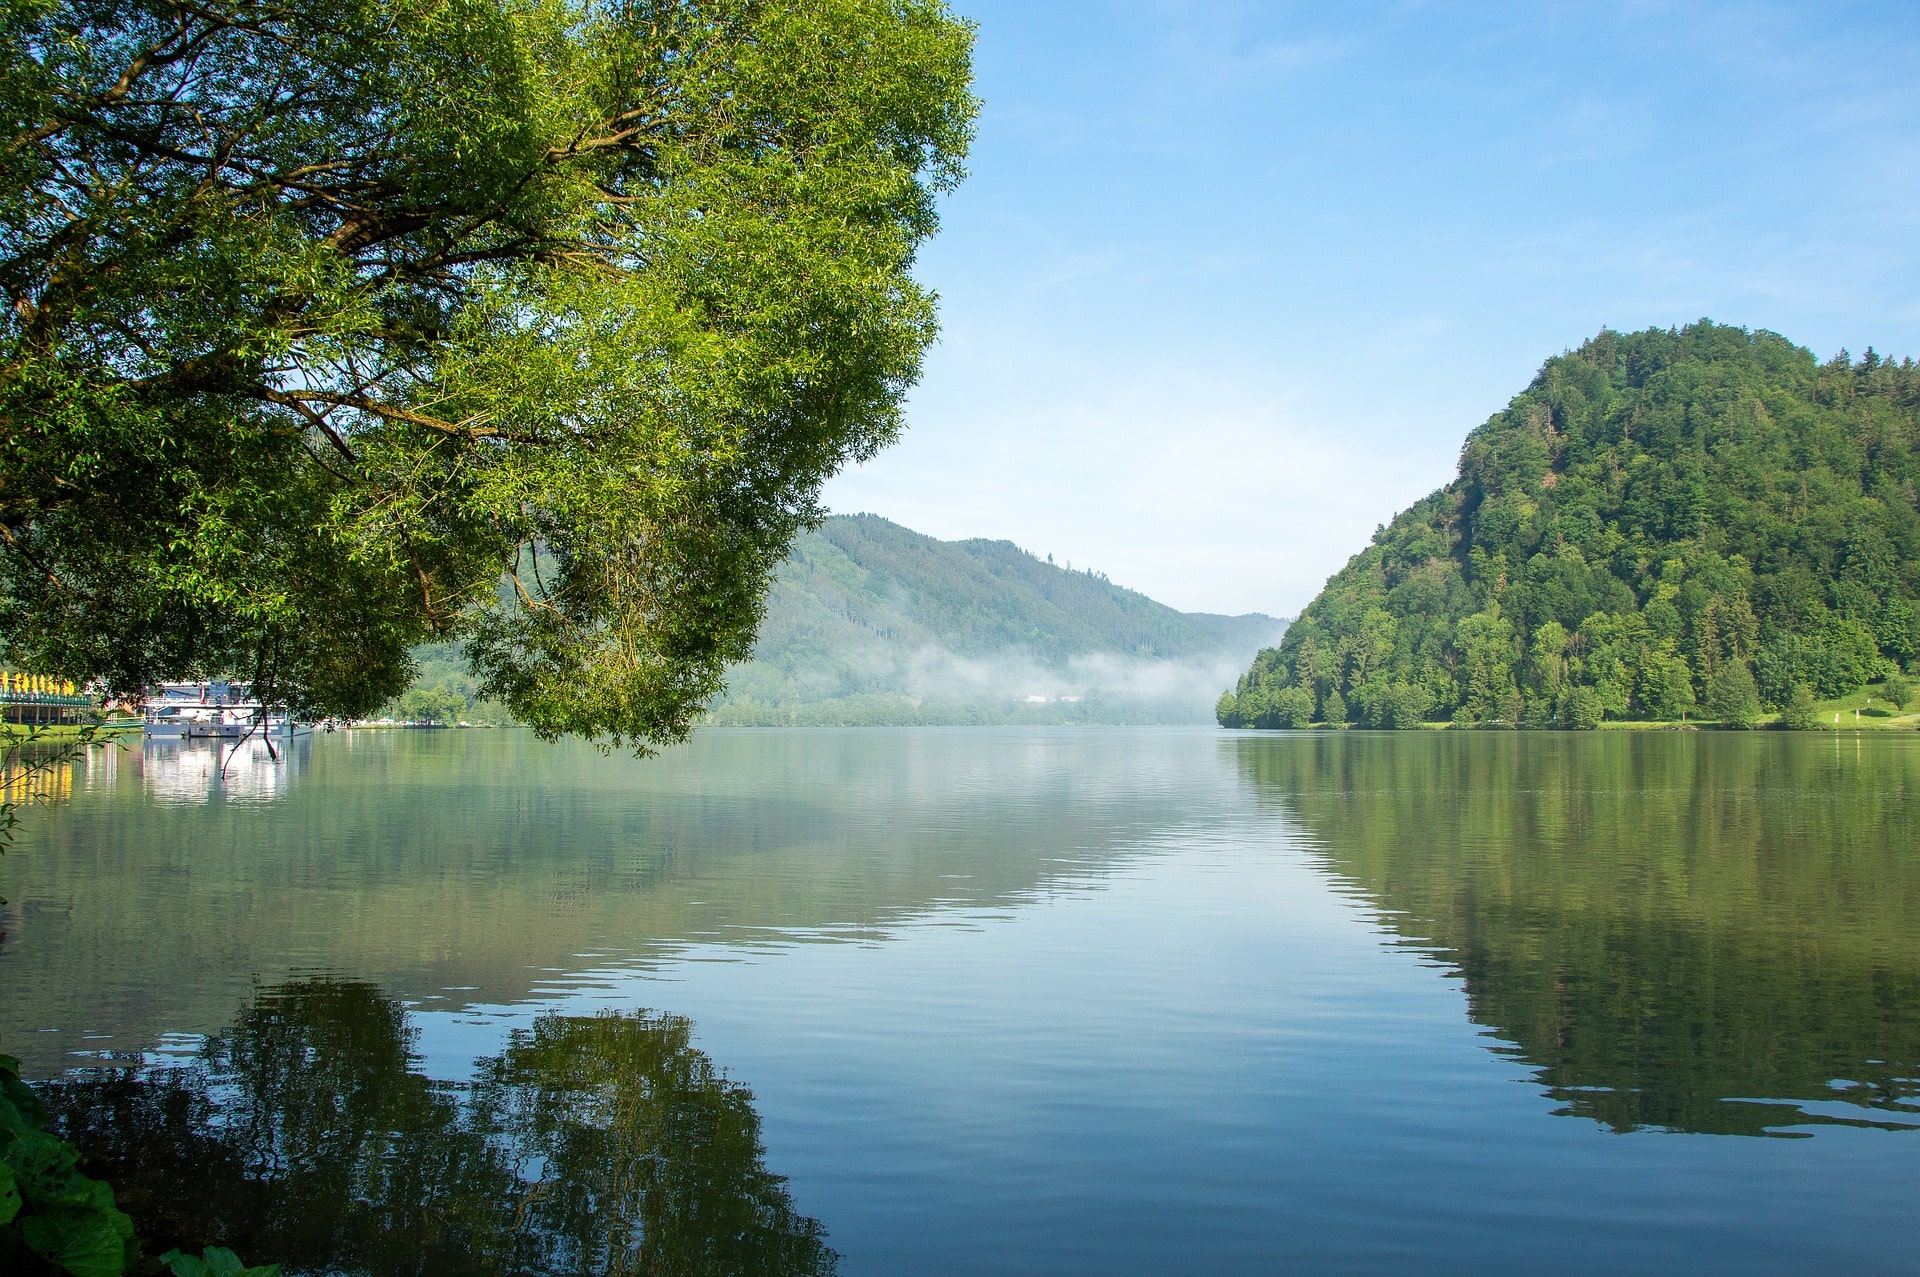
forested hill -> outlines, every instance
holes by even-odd
[[[835,516],[800,537],[777,575],[752,661],[730,670],[727,695],[712,714],[718,723],[1082,721],[1205,721],[1219,687],[1285,628],[1273,617],[1181,613],[1089,570],[1070,571],[1001,540],[938,541],[874,515]]]
[[[1325,720],[1395,728],[1437,718],[1479,725],[1588,726],[1605,717],[1664,720],[1693,716],[1751,723],[1765,705],[1803,714],[1814,697],[1841,697],[1920,658],[1920,366],[1868,355],[1822,362],[1780,336],[1701,322],[1683,329],[1602,334],[1547,363],[1529,387],[1466,439],[1456,480],[1397,516],[1331,580],[1274,649],[1262,652],[1217,709],[1226,726],[1290,726]]]

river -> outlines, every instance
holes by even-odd
[[[1278,1271],[1915,1271],[1920,1253],[1920,734],[1239,733],[1098,729],[713,730],[649,760],[539,742],[523,731],[351,731],[300,741],[281,759],[172,745],[93,751],[33,810],[0,868],[0,1050],[17,1056],[152,1238],[197,1245],[218,1239],[295,1271],[472,1272],[1210,1273]]]

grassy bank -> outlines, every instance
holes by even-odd
[[[1920,731],[1920,701],[1898,708],[1889,700],[1882,685],[1874,685],[1837,699],[1818,701],[1815,705],[1816,730],[1832,731],[1881,730]],[[1608,720],[1599,724],[1599,730],[1613,732],[1719,730],[1719,724],[1712,719],[1697,718],[1681,720]],[[1778,729],[1781,715],[1767,712],[1754,723],[1757,729]],[[1455,730],[1454,724],[1444,721],[1428,721],[1421,725],[1430,730]],[[1316,723],[1301,730],[1337,730],[1330,724]]]
[[[90,729],[84,726],[44,726],[39,728],[0,722],[0,746],[17,744],[30,738],[37,744],[64,744],[80,739],[83,733],[93,730],[98,738],[116,737],[131,732],[138,733],[143,721],[134,717],[120,720],[113,720]]]

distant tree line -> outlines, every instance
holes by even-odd
[[[1217,709],[1224,726],[1295,727],[1317,722],[1400,729],[1439,719],[1470,726],[1595,728],[1603,719],[1674,720],[1696,717],[1747,727],[1772,707],[1791,725],[1812,726],[1812,705],[1892,677],[1910,697],[1900,673],[1920,659],[1920,366],[1843,352],[1824,364],[1780,336],[1703,322],[1682,329],[1602,334],[1546,364],[1530,386],[1466,440],[1456,481],[1401,513],[1332,579],[1274,649],[1263,651]]]

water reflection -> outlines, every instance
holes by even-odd
[[[1584,738],[1447,734],[1384,737],[1346,734],[1233,741],[1243,781],[1303,824],[1322,846],[1328,867],[1378,910],[1383,923],[1463,975],[1471,1015],[1530,1064],[1565,1113],[1591,1118],[1618,1132],[1642,1128],[1752,1135],[1819,1123],[1920,1127],[1920,808],[1920,753],[1905,738],[1845,747],[1801,739],[1627,735]]]
[[[232,803],[260,803],[282,798],[310,764],[313,739],[310,733],[274,741],[258,736],[232,741],[149,738],[144,742],[141,763],[144,790],[153,802],[162,806],[189,806],[206,804],[215,798]]]
[[[10,805],[26,806],[59,802],[71,796],[74,785],[74,763],[58,745],[20,745],[0,751],[0,801]]]
[[[766,946],[875,937],[932,911],[989,908],[1099,879],[1132,848],[1170,824],[1212,811],[1236,789],[1205,735],[1062,730],[1021,732],[709,732],[652,760],[602,755],[585,744],[545,746],[525,731],[345,731],[282,743],[275,802],[231,801],[241,773],[231,769],[211,802],[212,750],[199,754],[200,776],[164,802],[154,788],[182,745],[128,752],[112,787],[89,760],[85,793],[22,826],[20,854],[0,860],[9,944],[0,957],[0,1042],[38,1077],[64,1072],[76,1051],[145,1050],[167,1033],[215,1031],[258,977],[271,981],[305,970],[350,971],[406,998],[467,989],[466,1003],[506,1004],[544,995],[558,975],[654,959],[688,943],[726,942],[744,954]]]
[[[152,1252],[222,1242],[252,1261],[282,1260],[289,1270],[394,1274],[826,1274],[837,1266],[819,1222],[796,1211],[781,1177],[767,1172],[752,1095],[691,1045],[688,1020],[658,1014],[546,1015],[511,1036],[500,1055],[481,1060],[470,1085],[435,1084],[415,1071],[407,1013],[368,983],[307,978],[258,992],[231,1030],[209,1041],[188,1063],[133,1072],[86,1071],[40,1088],[64,1133],[82,1147],[95,1172],[114,1183]]]

